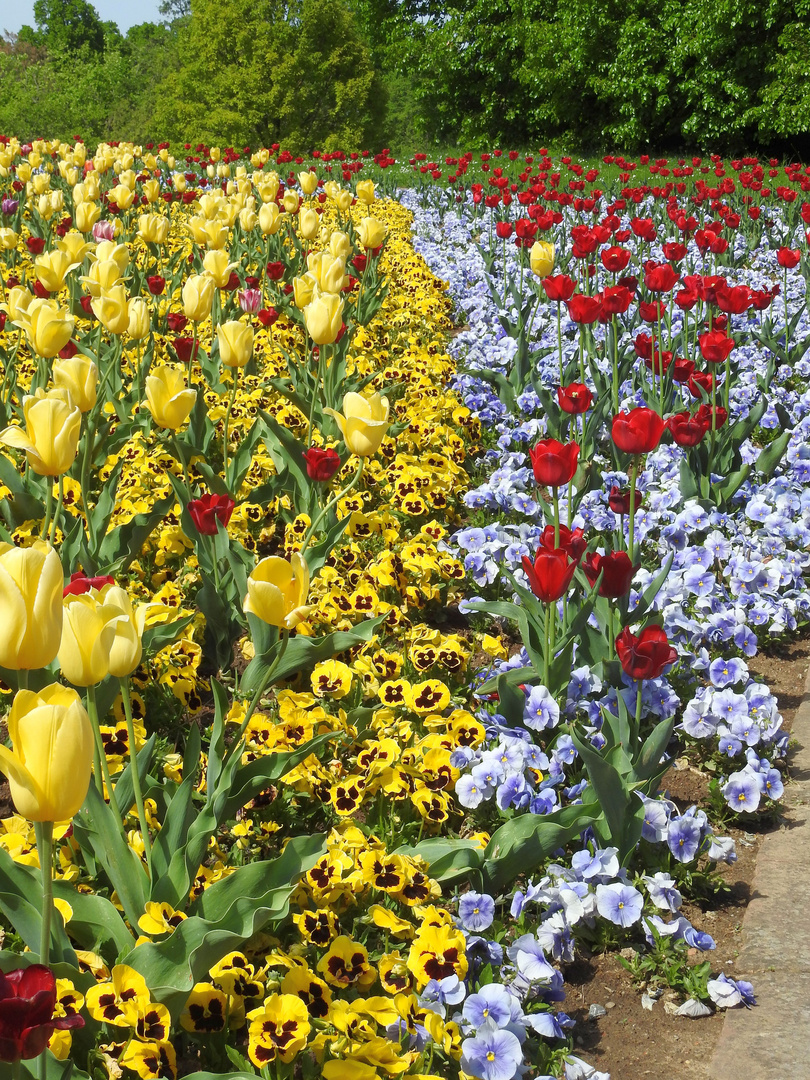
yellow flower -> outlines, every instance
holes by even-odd
[[[318,234],[320,227],[320,220],[319,216],[315,210],[304,207],[302,207],[299,214],[299,233],[302,238],[307,241],[313,240]]]
[[[141,974],[125,964],[120,964],[113,967],[109,981],[98,983],[88,989],[85,998],[85,1004],[88,1011],[94,1019],[122,1027],[135,1027],[141,1007],[150,1003],[150,994],[145,980]]]
[[[352,248],[351,242],[349,237],[346,233],[339,230],[334,230],[329,237],[329,252],[333,257],[345,260],[351,254]]]
[[[204,269],[218,288],[224,288],[228,283],[231,272],[239,265],[228,261],[228,253],[222,249],[208,251],[205,256],[203,262]],[[185,300],[185,288],[184,290],[184,302]]]
[[[139,1041],[134,1039],[127,1044],[120,1060],[121,1065],[136,1072],[142,1080],[163,1080],[168,1077],[173,1078],[177,1076],[176,1053],[171,1041]]]
[[[358,238],[361,245],[364,249],[375,249],[379,247],[385,238],[387,230],[385,225],[376,218],[369,216],[361,220],[357,228]]]
[[[39,475],[54,477],[67,472],[73,464],[77,451],[81,427],[81,411],[73,403],[67,390],[59,388],[46,392],[40,388],[34,396],[25,395],[23,399],[25,430],[17,426],[11,426],[0,432],[0,443],[26,451],[27,460],[32,470]]]
[[[65,596],[62,635],[59,651],[59,660],[63,676],[75,686],[88,686],[98,683],[110,673],[110,654],[115,638],[115,623],[124,616],[118,607],[103,604],[93,592]]]
[[[131,674],[140,664],[142,653],[142,638],[147,610],[146,605],[139,605],[135,612],[127,591],[115,584],[106,584],[98,594],[99,601],[106,608],[116,609],[119,617],[114,623],[114,638],[109,651],[109,671],[114,677],[123,678]]]
[[[70,231],[61,239],[57,240],[57,248],[68,255],[74,265],[80,265],[88,254],[92,254],[95,249],[95,243],[87,243],[81,233],[74,229]]]
[[[113,259],[99,259],[91,265],[88,275],[82,276],[80,280],[92,297],[96,298],[119,282],[122,272],[118,262]]]
[[[90,201],[83,201],[74,206],[74,221],[77,229],[82,233],[87,233],[91,231],[94,225],[101,218],[101,208],[97,203]]]
[[[42,286],[49,292],[53,293],[61,290],[65,283],[66,276],[78,263],[71,258],[70,254],[60,250],[43,253],[34,260],[34,269],[37,277]]]
[[[318,697],[328,696],[335,699],[345,698],[351,691],[353,678],[352,671],[347,664],[334,660],[329,660],[316,665],[311,675],[311,684],[313,693]]]
[[[332,942],[327,953],[322,957],[317,966],[317,971],[322,974],[327,983],[333,986],[346,987],[354,985],[370,987],[376,979],[376,973],[369,963],[366,947],[343,934]]]
[[[306,1004],[294,994],[271,994],[265,1000],[262,1007],[248,1012],[249,1030],[248,1056],[257,1068],[262,1068],[265,1064],[278,1058],[285,1064],[291,1061],[306,1045],[311,1026]]]
[[[36,541],[31,547],[19,548],[7,543],[0,543],[0,610],[2,614],[3,632],[0,636],[0,666],[14,670],[27,670],[47,666],[56,657],[61,639],[63,615],[62,599],[63,573],[59,557],[53,548],[42,541]]]
[[[276,556],[270,556],[260,561],[247,580],[248,594],[243,603],[244,612],[254,615],[270,625],[291,630],[308,616],[312,608],[306,605],[309,588],[309,571],[307,563],[295,552],[289,561]]]
[[[145,299],[139,296],[128,300],[128,321],[127,332],[130,338],[137,341],[144,339],[150,333],[150,309]]]
[[[348,190],[342,190],[337,193],[334,201],[341,212],[347,212],[350,208],[354,199],[352,192]]]
[[[186,1031],[210,1034],[216,1032],[224,1031],[227,1025],[228,1000],[227,995],[211,983],[196,983],[187,1000],[180,1018],[181,1025]],[[143,922],[143,917],[139,924]]]
[[[127,294],[125,285],[119,282],[107,290],[102,291],[100,296],[92,299],[91,306],[94,313],[105,328],[114,335],[124,334],[129,328],[130,319]]]
[[[542,278],[547,277],[553,271],[555,260],[555,249],[553,244],[542,241],[536,241],[530,250],[530,267],[532,271],[537,277]]]
[[[99,381],[98,369],[94,361],[78,353],[70,359],[54,359],[52,369],[55,386],[67,390],[74,405],[83,413],[92,409],[96,402],[98,381]]]
[[[353,453],[360,457],[368,457],[375,454],[387,432],[389,421],[389,402],[377,392],[368,399],[357,393],[351,392],[345,395],[343,401],[343,415],[330,408],[323,410],[333,416],[340,429],[347,447]]]
[[[297,192],[288,189],[285,193],[282,200],[285,212],[291,215],[297,213],[300,202]]]
[[[25,331],[31,350],[39,356],[48,359],[55,357],[67,344],[73,333],[75,322],[71,315],[52,301],[36,298],[30,301],[24,314],[17,322]]]
[[[281,223],[281,217],[278,205],[272,201],[266,201],[260,208],[258,217],[260,229],[264,235],[274,235],[278,230]]]
[[[13,802],[17,811],[29,820],[38,822],[67,821],[80,809],[89,788],[94,741],[89,719],[76,690],[52,683],[38,692],[23,690],[16,693],[8,719],[8,728],[13,750],[0,745],[0,768],[8,778]]]
[[[356,186],[356,195],[359,201],[363,202],[367,206],[371,205],[375,200],[375,186],[373,180],[367,179],[368,180],[359,181]]]
[[[302,276],[298,276],[293,279],[293,296],[295,305],[299,310],[303,310],[312,300],[318,285],[317,278],[311,272],[307,272]]]
[[[312,171],[298,173],[298,180],[302,190],[306,196],[310,196],[316,191],[318,184],[318,178],[316,173]]]
[[[466,956],[464,934],[459,930],[449,925],[424,926],[412,943],[407,962],[408,968],[415,977],[420,987],[424,987],[431,979],[439,980],[454,974],[463,979],[467,972],[468,964]]]
[[[303,311],[306,328],[313,342],[319,346],[333,343],[339,334],[342,324],[342,316],[344,305],[343,299],[331,293],[325,293],[310,302]]]
[[[172,365],[164,365],[155,369],[146,379],[146,391],[147,405],[155,421],[158,426],[176,431],[186,422],[194,405],[197,395],[196,389],[186,389],[184,372],[180,367]]]
[[[138,220],[138,234],[146,242],[160,245],[165,243],[169,236],[170,224],[168,218],[158,214],[149,213],[141,215]]]
[[[316,278],[319,288],[324,292],[337,294],[341,292],[346,276],[345,259],[341,256],[336,256],[328,252],[317,252],[310,254],[307,258],[308,271]]]
[[[248,323],[235,320],[218,324],[217,331],[217,338],[219,345],[220,359],[223,365],[232,368],[241,368],[247,365],[253,355],[254,339],[254,332],[252,326]]]
[[[195,322],[203,321],[210,316],[213,304],[215,285],[214,279],[207,275],[191,275],[186,281],[182,290],[182,296],[185,314],[187,318]],[[227,255],[224,259],[227,263]]]
[[[0,229],[0,249],[8,251],[15,249],[19,240],[19,234],[9,227],[4,227]]]
[[[25,286],[15,286],[8,291],[7,296],[7,303],[0,306],[4,310],[6,310],[10,321],[16,325],[19,325],[26,315],[29,306],[34,299],[34,295]]]

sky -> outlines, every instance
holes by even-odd
[[[90,0],[103,21],[115,21],[123,34],[132,26],[145,22],[156,22],[160,20],[159,7],[160,0]],[[34,25],[33,8],[34,0],[0,0],[0,32],[6,31],[17,33],[23,24]]]

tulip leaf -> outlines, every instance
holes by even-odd
[[[94,783],[91,783],[85,802],[74,819],[74,835],[81,846],[88,849],[104,869],[111,885],[115,889],[130,925],[135,926],[143,913],[146,896],[147,877],[140,859],[125,841],[114,813],[99,793]]]
[[[176,1021],[192,988],[222,957],[269,924],[275,924],[286,916],[291,893],[299,876],[312,867],[325,849],[324,836],[317,835],[291,838],[280,857],[272,861],[260,861],[240,867],[227,877],[204,891],[196,902],[189,918],[181,922],[167,939],[157,944],[144,942],[127,955],[127,964],[143,975],[155,999],[166,1005]]]
[[[55,879],[53,887],[55,896],[68,902],[74,912],[68,924],[70,935],[81,949],[108,954],[104,958],[113,961],[133,947],[135,939],[127,928],[117,908],[107,899],[98,895],[80,892],[70,882]]]
[[[177,640],[183,631],[194,621],[195,615],[193,614],[173,621],[146,628],[142,636],[143,653],[148,657],[153,656],[165,647]]]
[[[163,499],[156,501],[150,511],[137,514],[128,522],[118,527],[105,535],[100,545],[98,555],[99,570],[120,563],[120,571],[125,571],[131,562],[140,556],[145,541],[159,523],[171,509],[175,502],[175,496],[172,494]]]
[[[413,846],[399,847],[394,853],[403,857],[424,859],[428,863],[430,876],[446,888],[450,888],[475,876],[480,880],[483,863],[483,850],[478,842],[470,839],[457,839],[441,837],[435,837],[424,840]]]
[[[42,896],[41,876],[38,869],[16,862],[6,850],[0,848],[0,908],[28,947],[38,955],[40,947]],[[56,956],[66,956],[70,962],[77,962],[61,919],[53,918],[51,929],[51,946]]]
[[[482,856],[485,889],[497,894],[522,874],[531,874],[555,850],[576,836],[596,819],[591,807],[581,804],[576,804],[547,815],[525,814],[512,818],[494,832]]]

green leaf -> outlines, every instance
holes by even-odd
[[[477,842],[472,840],[437,837],[424,840],[413,846],[398,847],[395,854],[410,858],[422,858],[429,864],[431,877],[437,880],[446,888],[451,888],[476,874],[480,876],[483,863],[483,850]]]
[[[485,888],[492,893],[499,893],[509,888],[518,876],[534,872],[551,853],[580,833],[595,820],[592,809],[583,804],[576,804],[547,815],[525,814],[512,818],[494,832],[483,854]]]
[[[137,514],[128,522],[105,535],[99,549],[98,561],[100,570],[119,562],[120,571],[125,571],[131,562],[140,556],[145,541],[175,503],[174,494],[156,502],[150,511]]]

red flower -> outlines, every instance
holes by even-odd
[[[674,297],[674,301],[677,306],[683,310],[691,310],[700,298],[697,292],[694,288],[687,287],[680,290]]]
[[[666,314],[666,305],[663,301],[657,300],[651,302],[645,301],[639,303],[639,312],[640,316],[644,321],[651,322],[656,322]]]
[[[307,475],[311,479],[318,481],[329,481],[339,469],[341,464],[340,457],[334,449],[323,449],[316,447],[312,447],[302,455],[306,462]]]
[[[625,453],[637,455],[650,452],[658,446],[664,429],[664,423],[659,414],[650,408],[639,407],[633,409],[628,413],[621,412],[613,417],[612,430],[612,437],[616,446]]]
[[[677,242],[669,242],[662,245],[662,250],[666,259],[671,262],[678,262],[684,259],[688,250],[685,244]]]
[[[603,266],[609,271],[614,273],[624,270],[629,263],[631,256],[631,251],[619,246],[612,246],[602,250],[600,256]]]
[[[649,358],[645,358],[645,365],[659,377],[667,371],[672,361],[672,352],[656,350]]]
[[[640,218],[633,218],[630,223],[633,233],[640,239],[649,242],[655,241],[656,236],[656,230],[652,219]]]
[[[648,290],[655,292],[669,292],[680,279],[680,277],[668,262],[667,263],[647,270],[645,274],[645,285]]]
[[[687,385],[690,391],[695,398],[702,398],[702,391],[710,394],[715,381],[714,376],[711,372],[694,372],[687,381]]]
[[[721,275],[713,275],[705,276],[695,275],[694,280],[695,288],[701,299],[705,302],[715,304],[716,300],[717,289],[726,286],[727,282],[725,277]]]
[[[166,283],[165,277],[158,275],[147,276],[147,284],[149,291],[152,295],[161,295],[165,289]]]
[[[357,254],[352,260],[352,265],[357,272],[361,274],[365,271],[367,263],[367,256],[363,254]]]
[[[606,287],[599,295],[603,313],[609,316],[616,314],[624,314],[628,309],[633,299],[633,294],[630,290],[623,286],[617,286],[613,287]]]
[[[26,239],[26,245],[30,254],[34,256],[40,255],[43,251],[45,246],[45,242],[44,238],[31,236]]]
[[[261,309],[257,314],[258,320],[263,327],[267,328],[273,325],[278,318],[278,313],[275,308]]]
[[[217,521],[220,521],[226,528],[230,520],[235,504],[234,500],[228,495],[217,495],[210,493],[206,493],[199,498],[188,501],[188,510],[199,533],[203,535],[216,535],[218,530]]]
[[[705,424],[708,431],[712,426],[712,408],[710,404],[704,403],[699,408],[695,415],[695,419]],[[728,413],[722,406],[716,405],[714,408],[714,425],[715,429],[721,428],[726,422],[728,418]]]
[[[702,356],[708,363],[720,363],[725,361],[735,346],[734,339],[726,336],[723,331],[715,330],[704,333],[699,336],[699,345]]]
[[[70,359],[78,353],[78,348],[71,339],[58,354],[61,359]]]
[[[579,452],[579,444],[573,443],[563,444],[553,439],[545,439],[538,442],[529,452],[536,482],[547,487],[557,488],[570,482],[576,472]]]
[[[622,551],[602,555],[594,552],[587,555],[582,565],[583,570],[591,586],[595,583],[601,571],[603,576],[599,591],[599,596],[616,599],[622,597],[628,593],[634,575],[639,567],[633,564],[627,553]]]
[[[64,587],[63,592],[63,597],[69,595],[77,595],[89,592],[92,589],[101,590],[106,584],[114,584],[114,578],[110,576],[87,577],[82,571],[76,571],[71,576],[69,584]]]
[[[561,409],[568,414],[581,415],[589,409],[593,401],[593,394],[586,384],[579,383],[573,383],[566,387],[559,387],[557,391],[558,402]]]
[[[278,281],[282,279],[286,268],[284,262],[269,262],[266,267],[267,278],[271,281]]]
[[[567,303],[570,318],[575,322],[581,324],[591,324],[598,319],[601,309],[601,304],[598,298],[579,293],[573,296]]]
[[[496,233],[499,238],[504,240],[509,238],[512,236],[513,228],[511,222],[505,221],[501,221],[496,224]]]
[[[199,350],[199,342],[194,343],[193,338],[180,336],[174,338],[173,346],[178,358],[181,362],[185,364],[189,363],[192,358],[192,350],[193,348],[195,360]]]
[[[666,426],[672,435],[674,441],[679,445],[685,447],[693,447],[702,441],[710,426],[696,413],[693,417],[686,411],[675,414],[667,419]]]
[[[777,261],[779,265],[786,269],[794,268],[799,262],[801,258],[801,250],[792,250],[786,247],[780,247],[777,252]]]
[[[174,333],[182,333],[188,322],[187,317],[181,313],[168,313],[167,320],[168,328]]]
[[[587,541],[584,536],[583,531],[579,526],[573,530],[564,525],[559,525],[559,541],[555,543],[555,528],[553,524],[545,526],[540,538],[540,546],[547,550],[552,551],[558,548],[568,553],[570,557],[578,561],[587,548]]]
[[[94,318],[94,314],[92,308],[92,296],[88,295],[80,297],[80,305],[85,314],[89,318]]]
[[[745,285],[730,287],[726,285],[716,288],[716,304],[720,310],[729,314],[741,314],[747,311],[751,303],[751,290]]]
[[[54,1019],[53,1014],[56,1003],[56,981],[53,972],[43,965],[35,964],[23,969],[17,969],[5,974],[0,972],[0,1061],[9,1062],[35,1058],[45,1049],[54,1030],[83,1027],[85,1022],[81,1016],[75,1015]]]
[[[567,275],[548,276],[542,280],[542,285],[549,299],[553,301],[560,302],[568,301],[573,295],[576,285],[575,281]]]
[[[625,673],[632,679],[653,679],[659,677],[667,666],[676,662],[678,658],[676,650],[669,644],[667,636],[663,629],[653,625],[645,628],[638,637],[633,635],[629,628],[625,628],[616,638],[616,652]]]
[[[568,590],[579,562],[578,558],[572,559],[563,548],[550,549],[542,547],[537,550],[534,564],[528,556],[523,556],[522,565],[528,578],[532,592],[544,603],[556,602]]]
[[[611,488],[608,499],[608,505],[613,512],[618,515],[626,515],[629,513],[631,504],[631,492],[629,489],[621,490],[615,484]],[[634,510],[641,506],[643,499],[642,493],[636,489],[632,500]]]
[[[695,371],[695,365],[693,361],[687,358],[680,357],[676,357],[673,362],[672,369],[672,376],[675,383],[681,384],[686,383]]]

